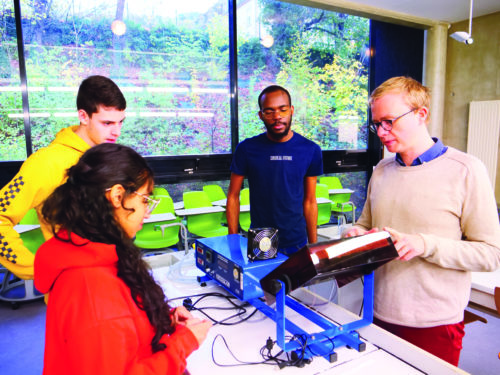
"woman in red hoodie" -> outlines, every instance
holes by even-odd
[[[133,238],[157,203],[150,197],[153,187],[153,174],[144,159],[130,148],[115,144],[101,144],[90,149],[81,158],[77,164],[69,169],[67,182],[57,188],[44,204],[42,212],[45,219],[53,228],[54,237],[41,246],[35,257],[35,285],[42,293],[50,293],[47,309],[44,367],[44,374],[107,374],[180,374],[185,371],[186,359],[205,339],[211,323],[194,317],[184,308],[171,309],[166,301],[162,288],[155,282],[146,263],[142,259],[140,250],[133,244]]]

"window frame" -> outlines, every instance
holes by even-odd
[[[230,177],[229,168],[235,148],[239,142],[238,115],[237,38],[236,27],[237,5],[235,0],[228,0],[229,43],[230,55],[229,67],[230,75],[230,105],[231,153],[181,156],[156,156],[146,157],[154,172],[156,182],[160,184],[172,183],[184,181],[208,181],[218,179],[224,180]],[[381,75],[377,73],[377,67],[384,66],[395,56],[402,59],[395,69],[389,68],[383,73],[393,75],[408,74],[400,71],[400,67],[410,63],[412,67],[411,72],[418,73],[416,78],[421,78],[423,66],[423,57],[420,62],[403,58],[407,52],[408,39],[404,46],[396,40],[389,30],[392,26],[400,28],[411,28],[370,20],[370,47],[373,52],[386,45],[394,51],[394,55],[388,56],[378,54],[370,60],[369,79],[369,92],[381,82]],[[363,171],[367,171],[367,182],[374,167],[382,157],[382,148],[377,136],[369,132],[367,150],[323,150],[324,174]],[[29,102],[26,71],[24,57],[24,43],[22,35],[20,0],[14,0],[14,5],[19,58],[26,144],[28,157],[32,153],[31,130],[29,115]],[[3,186],[12,179],[19,169],[23,161],[0,161],[0,168],[2,172],[0,182]],[[382,28],[382,37],[372,38],[373,34]],[[423,56],[423,30],[419,30],[422,34],[421,42]],[[397,53],[404,50],[406,53]],[[370,114],[368,110],[367,121]],[[318,5],[311,2],[310,5]]]

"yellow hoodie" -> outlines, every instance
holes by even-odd
[[[39,218],[42,205],[46,198],[61,184],[65,181],[67,169],[75,164],[81,156],[90,146],[74,132],[79,126],[74,126],[60,130],[50,145],[35,152],[23,163],[18,173],[0,192],[0,264],[22,279],[33,279],[33,272],[34,255],[24,245],[18,233],[14,230],[14,226],[22,219],[29,209],[36,208]],[[46,239],[53,237],[50,228],[40,220],[41,225],[41,229]]]

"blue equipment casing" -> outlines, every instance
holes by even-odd
[[[321,356],[331,362],[337,361],[336,349],[343,346],[347,346],[361,352],[366,349],[366,345],[361,339],[356,330],[370,324],[373,319],[373,297],[374,281],[373,272],[364,275],[364,290],[363,317],[343,325],[339,325],[305,306],[286,294],[287,287],[282,280],[276,279],[279,286],[276,296],[276,303],[274,308],[268,305],[260,299],[265,296],[259,281],[277,268],[289,258],[280,253],[273,259],[250,261],[247,254],[247,238],[237,234],[225,236],[197,239],[195,255],[197,267],[205,273],[204,277],[199,277],[199,282],[213,279],[230,293],[243,301],[247,301],[276,323],[276,336],[278,345],[286,352],[294,352],[298,358],[306,361],[316,356]],[[285,317],[285,307],[294,310],[302,316],[315,324],[322,331],[310,333],[304,330],[298,325]],[[289,340],[290,335],[301,338],[301,340]]]
[[[276,268],[288,258],[284,254],[278,253],[276,258],[271,259],[250,261],[247,255],[247,238],[237,234],[231,235],[197,239],[195,243],[196,249],[195,253],[196,261],[196,266],[212,279],[216,281],[227,290],[241,300],[246,301],[264,296],[263,292],[260,285],[260,279]]]

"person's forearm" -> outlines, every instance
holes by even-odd
[[[313,204],[309,204],[305,203],[304,206],[304,212],[306,223],[306,229],[309,243],[317,243],[317,221],[318,213],[317,204]]]
[[[239,198],[234,198],[228,197],[227,202],[226,210],[226,214],[228,226],[228,234],[237,234],[239,231],[239,213],[240,209]]]

